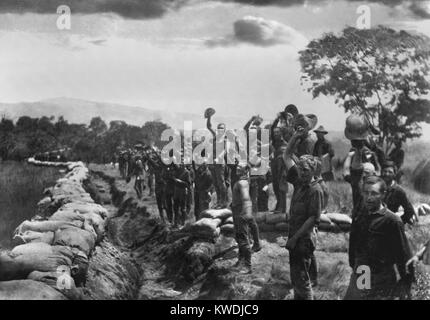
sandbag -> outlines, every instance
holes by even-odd
[[[16,280],[10,281],[0,282],[0,300],[68,300],[63,294],[44,283],[32,280]]]
[[[97,239],[100,240],[103,238],[105,231],[105,221],[99,214],[93,213],[88,213],[82,214],[77,211],[65,210],[59,210],[51,216],[49,220],[57,221],[57,220],[61,221],[72,222],[76,221],[81,221],[84,223],[83,228],[88,224],[92,226],[97,236]]]
[[[15,256],[19,255],[28,254],[52,254],[53,250],[52,246],[46,243],[40,242],[32,242],[34,243],[29,243],[17,246],[11,250],[11,254]]]
[[[352,222],[352,220],[348,215],[339,213],[326,213],[327,216],[333,223],[338,224],[349,224],[349,226]]]
[[[72,226],[81,228],[83,225],[83,223],[79,221],[70,222],[56,221],[29,221],[27,220],[23,222],[15,229],[15,234],[22,234],[27,231],[44,232],[53,231],[53,232],[63,227],[65,227]]]
[[[0,281],[4,281],[21,279],[25,279],[32,271],[53,272],[57,271],[57,268],[61,266],[71,266],[72,261],[71,258],[61,253],[39,254],[24,254],[15,256],[10,253],[0,255]]]
[[[334,232],[339,230],[339,228],[336,224],[332,223],[323,222],[321,221],[318,226],[318,230],[319,230],[327,232]]]
[[[287,222],[287,218],[286,214],[279,213],[277,214],[267,214],[266,217],[266,224],[276,225],[278,223]]]
[[[255,219],[257,223],[266,222],[266,216],[271,214],[267,212],[257,212],[255,215]]]
[[[225,224],[220,227],[220,233],[225,236],[228,237],[233,237],[235,233],[234,225],[229,223],[227,224]]]
[[[54,239],[54,232],[51,231],[45,232],[26,231],[25,233],[15,235],[13,238],[14,242],[25,243],[35,242],[36,243],[42,242],[43,243],[52,244]]]
[[[62,293],[66,297],[71,300],[78,300],[82,299],[82,295],[80,291],[76,287],[75,281],[71,275],[69,268],[63,270],[68,271],[63,274],[60,270],[56,272],[46,272],[34,271],[30,273],[27,279],[41,282]]]
[[[227,218],[224,222],[226,224],[234,224],[234,222],[233,217],[231,217]]]
[[[288,232],[289,231],[289,227],[288,223],[284,222],[280,222],[275,225],[275,229],[278,231],[284,232]]]
[[[55,233],[54,240],[53,244],[58,245],[68,246],[73,248],[77,248],[83,252],[88,256],[91,252],[95,246],[96,238],[95,234],[87,230],[81,229],[74,227],[70,227],[58,230]]]
[[[85,219],[85,217],[78,212],[77,211],[60,209],[55,212],[49,219],[49,220],[54,221],[59,221],[72,222],[76,220],[82,221],[82,223]]]
[[[320,217],[320,223],[324,223],[331,224],[332,222],[328,216],[326,215],[328,214],[321,214]]]
[[[276,231],[275,226],[275,224],[260,223],[258,226],[259,227],[259,231],[262,232],[272,232]]]
[[[105,208],[98,204],[93,203],[73,202],[75,203],[68,203],[64,205],[61,209],[64,210],[70,210],[77,211],[82,214],[90,213],[94,213],[98,214],[104,218],[108,217],[107,216],[107,211]]]
[[[209,209],[205,210],[201,213],[201,217],[204,218],[220,219],[223,220],[228,218],[232,216],[232,212],[230,209],[224,208],[222,209]]]
[[[64,255],[69,259],[73,259],[74,255],[71,249],[64,246],[54,246],[44,243],[37,243],[29,243],[17,246],[11,250],[10,254],[14,256],[23,255],[50,255],[54,254],[59,255]]]
[[[219,226],[221,223],[221,219],[202,218],[193,224],[189,226],[189,231],[194,235],[197,237],[201,237],[206,238],[213,239],[219,236],[220,232],[220,230]]]

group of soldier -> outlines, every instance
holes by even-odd
[[[258,227],[255,219],[257,211],[268,211],[268,185],[272,185],[277,204],[272,213],[286,213],[289,226],[287,246],[289,253],[291,279],[296,299],[313,299],[313,286],[317,285],[317,263],[314,253],[316,246],[316,238],[320,217],[327,205],[329,197],[327,182],[335,179],[331,165],[334,153],[331,143],[325,138],[327,132],[322,125],[316,128],[318,120],[314,114],[301,114],[295,105],[288,105],[265,129],[270,130],[269,167],[265,174],[253,174],[259,165],[248,161],[252,154],[249,148],[247,160],[227,161],[228,154],[224,153],[214,158],[213,163],[186,164],[180,163],[166,165],[162,159],[159,150],[152,146],[136,145],[134,150],[124,150],[119,153],[118,159],[120,172],[128,181],[134,175],[137,195],[141,199],[146,174],[150,194],[155,193],[161,220],[175,227],[183,226],[193,210],[195,219],[213,203],[212,209],[231,208],[233,215],[236,239],[239,249],[239,258],[234,268],[240,273],[251,273],[251,253],[261,250]],[[344,179],[351,184],[353,203],[351,232],[349,247],[349,261],[353,272],[345,299],[372,299],[402,297],[409,297],[413,274],[413,262],[418,258],[412,256],[405,233],[404,224],[412,224],[416,216],[413,208],[405,192],[399,184],[404,156],[401,137],[396,138],[394,148],[386,155],[377,142],[378,130],[372,126],[364,116],[352,115],[346,121],[345,135],[351,142],[351,149],[344,162]],[[219,123],[214,131],[212,121],[215,110],[208,108],[205,112],[207,127],[213,137],[214,144],[227,144],[225,123]],[[260,116],[253,116],[244,126],[245,131],[256,130],[257,146],[262,147],[261,131],[263,120]],[[358,286],[359,271],[366,265],[371,273],[371,288]],[[287,214],[287,196],[290,185],[294,188]],[[397,214],[401,206],[404,215]],[[212,193],[216,193],[216,203],[213,199]]]

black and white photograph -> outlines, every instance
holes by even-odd
[[[262,303],[284,300],[430,300],[430,1],[417,0],[0,0],[0,300],[163,300],[154,311],[178,319],[232,316],[265,319],[269,308]]]

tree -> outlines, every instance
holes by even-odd
[[[391,148],[395,135],[399,133],[403,141],[412,138],[420,137],[422,133],[420,123],[425,122],[430,124],[430,102],[422,97],[429,93],[430,86],[426,78],[429,73],[430,39],[423,35],[413,35],[403,31],[397,31],[381,26],[376,28],[361,30],[349,27],[344,30],[341,35],[337,36],[332,33],[324,35],[321,39],[314,40],[309,43],[306,49],[300,52],[300,60],[303,74],[302,83],[315,98],[321,95],[336,97],[335,103],[344,108],[346,112],[364,114],[372,125],[379,128],[380,132],[379,142],[385,146],[386,150]]]
[[[96,135],[100,135],[104,133],[107,129],[107,125],[106,124],[101,118],[102,117],[93,117],[90,122],[89,129]]]

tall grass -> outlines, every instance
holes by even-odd
[[[61,175],[58,169],[47,167],[37,167],[21,162],[6,161],[0,163],[0,247],[9,248],[11,245],[10,239],[14,229],[24,220],[30,218],[35,215],[37,202],[42,198],[42,194],[44,189],[55,184],[55,182]]]

